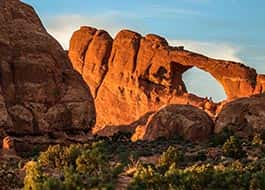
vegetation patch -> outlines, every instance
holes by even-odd
[[[243,189],[250,190],[264,189],[265,185],[265,163],[264,146],[262,138],[258,136],[248,139],[241,139],[233,134],[228,137],[223,134],[214,136],[210,142],[192,143],[179,138],[168,140],[162,139],[152,142],[140,142],[132,143],[126,134],[118,134],[113,138],[100,138],[88,144],[72,144],[68,146],[56,145],[50,146],[46,151],[35,154],[30,158],[25,158],[20,161],[7,161],[8,165],[2,164],[0,174],[4,180],[0,180],[1,184],[5,187],[20,188],[24,187],[25,190],[51,190],[55,189],[62,190],[70,190],[111,189],[152,189],[203,190]],[[223,143],[216,143],[216,139],[222,139]]]

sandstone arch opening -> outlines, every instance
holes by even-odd
[[[226,95],[224,90],[221,84],[210,74],[202,70],[195,67],[192,68],[183,73],[183,80],[186,86],[188,92],[196,95],[201,97],[205,97],[212,98],[213,102],[218,102],[223,100],[226,99]]]

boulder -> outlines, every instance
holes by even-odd
[[[151,116],[150,116],[148,121],[146,125],[138,126],[135,132],[132,137],[132,141],[142,140],[147,141],[152,141],[157,139],[161,137],[167,138],[178,137],[182,137],[187,140],[196,141],[207,140],[213,132],[214,124],[211,118],[203,111],[193,106],[189,105],[167,105]]]
[[[265,94],[257,95],[251,97],[238,99],[228,103],[224,105],[216,120],[214,132],[218,133],[222,132],[225,128],[229,129],[240,135],[245,137],[254,135],[256,133],[260,133],[265,134]]]
[[[45,119],[48,124],[48,126],[50,126],[51,127],[47,129],[47,132],[53,132],[51,131],[56,130],[65,129],[63,130],[71,129],[72,121],[71,117],[71,113],[64,104],[58,104],[48,109],[47,113],[45,115]]]
[[[4,154],[12,155],[16,155],[15,144],[13,139],[11,138],[13,137],[8,136],[4,138],[3,141],[2,150],[2,154],[3,154],[6,155]]]
[[[34,121],[33,116],[30,110],[29,110],[23,106],[19,105],[15,105],[11,107],[8,110],[13,122],[13,126],[6,129],[6,130],[8,133],[17,134],[34,134],[35,130],[36,130]]]

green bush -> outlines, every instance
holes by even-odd
[[[40,166],[37,162],[31,161],[32,162],[28,162],[25,167],[26,167],[26,175],[24,179],[24,190],[39,190],[43,189],[43,183],[45,180]]]
[[[46,177],[44,181],[43,179],[43,182],[42,189],[39,190],[64,190],[66,190],[67,189],[63,183],[63,182],[58,179],[59,178],[50,177]]]
[[[61,165],[61,155],[64,151],[63,152],[63,147],[59,145],[54,145],[56,146],[49,146],[47,151],[41,153],[38,160],[39,160],[40,164],[44,166],[55,167],[60,167]]]
[[[52,177],[50,177],[44,174],[43,170],[41,166],[38,162],[32,161],[31,161],[26,164],[26,175],[24,179],[24,190],[55,190],[53,189],[60,190],[64,190],[66,189],[62,181],[61,182],[58,178]]]
[[[92,149],[88,149],[83,152],[76,160],[76,168],[78,172],[83,173],[88,173],[91,175],[96,175],[102,172],[106,168],[108,163],[107,160],[107,156],[104,154],[105,150],[104,143],[102,142],[98,142],[100,143],[95,143],[92,145]]]
[[[223,151],[225,156],[231,157],[237,159],[241,158],[246,156],[246,152],[242,149],[242,146],[240,141],[237,137],[233,136],[231,136],[225,143],[223,146]]]
[[[129,186],[129,189],[133,190],[142,189],[152,189],[156,190],[165,189],[190,190],[224,190],[222,189],[231,190],[237,189],[244,190],[252,190],[265,189],[265,159],[251,162],[249,163],[237,160],[225,165],[221,164],[216,165],[212,163],[202,164],[196,164],[189,166],[177,165],[176,159],[168,159],[171,158],[178,158],[172,153],[176,153],[176,149],[169,148],[163,155],[166,164],[170,166],[161,170],[161,163],[155,166],[151,165],[140,165],[137,169]],[[236,148],[234,147],[235,143],[238,150],[238,144],[241,144],[233,137],[231,137],[228,142],[233,145],[227,149],[232,148],[233,151],[232,156],[243,154],[233,150]]]
[[[252,145],[257,145],[255,146],[262,145],[263,144],[263,140],[260,134],[256,134],[253,138],[252,141]]]
[[[253,190],[264,190],[265,188],[265,171],[259,171],[256,173],[254,173],[250,182],[250,188],[248,189]]]
[[[39,145],[35,145],[35,147],[34,145],[31,151],[29,151],[20,153],[20,155],[24,158],[33,158],[33,159],[38,157],[40,153],[41,150],[39,149],[41,149]]]
[[[191,160],[184,159],[183,152],[175,147],[169,146],[166,151],[162,153],[157,164],[142,164],[135,159],[138,163],[133,165],[132,170],[126,170],[128,176],[132,177],[128,189],[135,190],[133,189],[162,190],[166,189],[187,190],[232,190],[236,189],[243,190],[254,190],[265,189],[265,158],[254,161],[243,159],[237,159],[247,154],[243,151],[241,140],[231,135],[223,145],[223,153],[228,156],[239,160],[230,159],[220,160],[210,160],[205,153],[205,149],[200,150],[195,157],[195,161],[201,161],[194,164]],[[119,164],[121,160],[118,155],[121,150],[126,153],[122,156],[132,155],[132,150],[137,153],[144,151],[150,150],[151,145],[134,144],[130,144],[130,149],[125,145],[118,148],[119,144],[114,145],[107,140],[102,140],[88,145],[71,145],[66,147],[57,145],[49,147],[47,151],[41,153],[36,162],[31,161],[26,166],[26,177],[24,178],[25,190],[50,190],[54,189],[63,190],[79,190],[102,189],[116,189],[119,174],[125,175],[124,168],[125,163]],[[161,144],[155,144],[157,148]],[[224,163],[218,163],[219,161]]]
[[[265,171],[250,171],[245,167],[238,167],[238,164],[235,163],[229,166],[204,164],[200,165],[196,164],[189,167],[183,168],[177,168],[175,164],[172,164],[168,170],[164,173],[159,170],[155,167],[147,166],[142,166],[138,168],[128,189],[134,190],[139,189],[166,189],[189,190],[224,190],[222,189],[232,190],[236,189],[245,190],[254,189],[252,190],[264,189],[265,177]],[[236,167],[232,165],[237,165]]]
[[[26,167],[26,176],[24,180],[25,190],[49,190],[56,189],[60,190],[67,189],[65,190],[80,189],[114,189],[117,177],[121,173],[123,169],[122,165],[118,164],[112,164],[109,159],[107,151],[109,150],[105,141],[94,142],[92,145],[71,145],[67,147],[59,146],[61,145],[50,146],[46,152],[42,152],[37,161],[38,162],[29,162]],[[45,168],[55,172],[56,173],[45,172]]]
[[[183,153],[176,148],[172,146],[169,146],[167,150],[161,154],[159,162],[161,166],[165,166],[169,167],[172,163],[178,164],[183,161],[184,157]]]
[[[38,159],[41,165],[44,166],[52,167],[57,168],[61,168],[61,169],[66,166],[71,166],[71,165],[75,166],[75,161],[76,159],[81,153],[85,148],[88,145],[71,145],[68,147],[64,147],[60,145],[56,145],[54,146],[49,146],[48,150],[46,151],[41,153]]]
[[[140,164],[135,173],[132,181],[128,188],[130,190],[152,189],[167,189],[166,181],[163,181],[164,179],[162,175],[158,172],[158,170],[150,165],[147,166],[141,165]]]

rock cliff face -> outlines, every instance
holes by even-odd
[[[127,30],[121,30],[113,40],[107,32],[89,27],[82,27],[73,34],[70,45],[69,56],[75,69],[80,73],[91,88],[95,101],[97,113],[97,124],[94,129],[94,133],[100,133],[101,128],[108,126],[113,129],[113,126],[122,126],[147,120],[150,112],[157,111],[161,106],[169,104],[189,104],[201,108],[207,112],[213,117],[216,113],[217,104],[210,101],[187,92],[185,85],[182,79],[182,74],[189,69],[195,66],[211,74],[223,87],[229,101],[230,100],[241,97],[249,96],[256,93],[260,93],[264,91],[264,80],[262,75],[257,75],[255,70],[242,64],[230,61],[217,60],[195,53],[186,50],[182,47],[171,47],[165,39],[159,36],[153,34],[149,34],[144,37],[135,32]]]
[[[95,109],[92,96],[89,89],[81,77],[73,68],[65,52],[54,38],[50,36],[45,29],[33,8],[17,0],[0,0],[0,138],[7,134],[13,136],[45,134],[49,132],[72,130],[76,131],[89,129],[95,122]]]
[[[255,94],[257,94],[264,93],[265,91],[265,75],[260,74],[260,75],[257,76],[257,81],[255,90]]]

